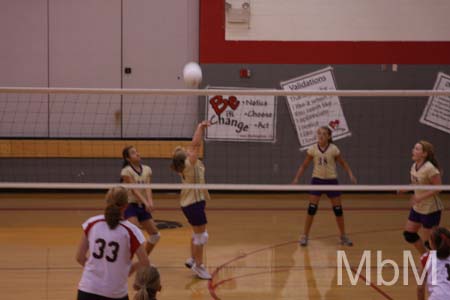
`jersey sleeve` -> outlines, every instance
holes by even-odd
[[[120,173],[121,177],[124,176],[130,176],[128,168],[124,167],[126,168],[123,168],[121,171],[121,175]]]
[[[152,171],[151,167],[147,166],[145,166],[147,170],[147,174],[148,182],[151,183],[152,179]]]
[[[430,253],[428,252],[426,253],[424,253],[421,257],[420,259],[422,267],[425,268],[426,264],[428,260],[429,256]]]
[[[307,151],[307,155],[312,156],[314,156],[315,151],[314,150],[314,145],[310,147],[309,147]]]
[[[82,224],[82,228],[86,236],[88,236],[89,233],[94,224],[95,224],[101,221],[104,221],[104,217],[103,215],[100,215],[92,217],[87,220]]]
[[[334,150],[334,154],[333,152],[334,157],[336,157],[340,155],[341,153],[339,148],[338,148],[335,144],[333,148]]]
[[[430,163],[430,166],[427,172],[427,177],[430,179],[436,175],[440,174],[440,172],[435,166]]]
[[[130,241],[130,249],[131,257],[132,257],[139,247],[139,246],[145,242],[145,238],[143,234],[140,229],[133,224],[127,221],[123,221],[125,222],[121,223],[127,230],[129,235]]]

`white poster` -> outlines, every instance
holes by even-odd
[[[206,140],[228,141],[251,142],[275,142],[276,138],[276,105],[275,96],[255,96],[233,95],[224,95],[208,96],[206,103],[206,114],[207,118],[213,125],[208,127],[205,136]]]
[[[341,107],[339,96],[286,96],[292,120],[295,126],[300,145],[300,150],[305,150],[310,146],[317,142],[316,133],[317,129],[322,126],[328,126],[332,131],[333,140],[338,140],[351,135],[351,134]],[[299,77],[280,83],[281,87],[285,90],[291,91],[298,90],[336,90],[336,87],[333,74],[333,69],[330,67]]]
[[[445,132],[450,133],[450,96],[430,96],[421,117],[420,122]],[[439,73],[433,89],[436,90],[450,90],[450,76],[443,73]]]

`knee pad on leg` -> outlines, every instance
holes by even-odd
[[[155,245],[159,242],[160,238],[160,233],[158,232],[154,234],[149,236],[148,241],[150,244]]]
[[[417,242],[420,238],[420,237],[417,233],[413,232],[405,231],[403,233],[404,237],[407,242],[412,244],[413,243]]]
[[[341,205],[336,205],[338,206],[333,206],[333,211],[336,217],[340,217],[343,216],[343,210]]]
[[[308,215],[314,216],[316,214],[318,207],[318,205],[317,204],[309,203],[308,210]]]
[[[201,233],[194,233],[193,236],[193,244],[196,245],[205,245],[207,243],[209,236],[207,232],[208,231],[205,231]]]

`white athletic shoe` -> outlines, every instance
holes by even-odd
[[[341,245],[348,246],[353,246],[353,243],[349,237],[345,235],[341,236],[340,239]]]
[[[194,264],[191,269],[194,273],[198,277],[201,279],[208,280],[210,280],[212,277],[206,269],[204,265],[203,264],[199,266],[197,266],[194,262]]]
[[[308,237],[304,235],[302,235],[299,241],[300,246],[305,247],[308,245]]]
[[[185,266],[189,269],[191,269],[195,263],[194,259],[191,257],[189,258],[185,261]]]

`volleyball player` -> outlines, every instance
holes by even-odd
[[[417,300],[425,300],[425,286],[428,291],[428,300],[446,300],[450,299],[450,231],[442,227],[436,227],[430,235],[430,244],[432,251],[425,253],[421,258],[422,267],[426,270],[425,284],[418,285],[417,294]],[[432,259],[436,262],[435,264],[431,263]],[[431,262],[427,265],[428,259]],[[433,272],[435,276],[433,279]]]
[[[139,269],[136,274],[134,283],[133,287],[137,292],[133,300],[156,300],[157,293],[161,291],[160,275],[156,267],[152,266],[147,266],[149,267],[144,267]]]
[[[160,235],[151,213],[154,209],[151,189],[147,188],[148,189],[130,189],[129,194],[129,204],[125,212],[125,218],[135,225],[144,229],[149,234],[148,242],[146,246],[147,253],[150,254],[160,239]],[[121,171],[121,181],[127,183],[147,184],[151,182],[152,171],[149,166],[141,164],[141,158],[136,148],[132,146],[125,147],[122,152],[123,162],[123,167]]]
[[[203,249],[208,240],[208,235],[206,227],[207,221],[205,212],[206,200],[211,199],[208,190],[184,189],[181,190],[180,199],[181,208],[185,216],[192,227],[193,233],[191,241],[191,257],[186,261],[185,265],[189,268],[201,279],[212,279],[210,275],[203,264]],[[198,159],[204,129],[211,124],[205,120],[198,125],[194,134],[190,147],[186,149],[179,147],[174,150],[171,168],[180,175],[183,184],[205,184],[205,167],[201,160]]]
[[[356,185],[356,179],[351,170],[348,164],[342,157],[339,148],[332,142],[332,132],[330,128],[326,127],[320,127],[317,131],[317,135],[318,143],[310,147],[307,151],[306,158],[300,166],[292,182],[293,184],[297,184],[299,180],[311,162],[312,160],[314,165],[311,184],[316,185],[338,185],[336,167],[336,161],[342,166],[349,176],[352,183]],[[332,202],[333,210],[336,217],[336,221],[340,232],[340,241],[342,245],[353,246],[352,242],[345,232],[345,226],[341,201],[341,193],[338,191],[310,191],[310,201],[304,227],[304,235],[301,236],[299,242],[301,246],[307,246],[310,231],[314,217],[318,209],[318,204],[322,193],[325,193]]]
[[[416,190],[411,198],[412,207],[410,211],[409,217],[405,226],[404,237],[407,242],[413,244],[420,254],[424,254],[429,243],[424,244],[423,240],[428,241],[432,229],[440,224],[441,214],[443,208],[443,204],[438,196],[439,192],[436,190],[432,191]],[[438,163],[436,159],[433,145],[426,141],[418,141],[412,150],[412,159],[414,162],[410,170],[411,182],[414,185],[441,185],[441,177]],[[422,240],[418,233],[421,227],[423,227],[422,236]]]
[[[142,233],[136,226],[129,222],[123,220],[123,213],[128,203],[128,197],[127,190],[121,187],[116,187],[109,190],[106,196],[106,206],[104,215],[99,215],[89,218],[82,226],[84,232],[81,239],[76,256],[78,263],[84,267],[83,273],[78,288],[78,300],[89,300],[128,299],[128,293],[127,280],[129,275],[136,266],[132,267],[132,258],[135,253],[138,259],[138,265],[145,266],[149,266],[149,261],[145,249],[145,239]]]

